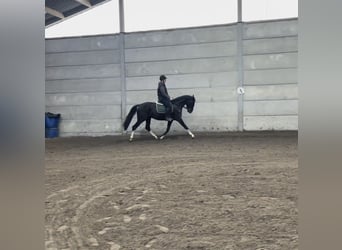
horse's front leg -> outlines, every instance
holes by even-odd
[[[173,120],[169,121],[168,120],[167,128],[165,132],[160,136],[160,139],[163,139],[168,132],[169,132],[171,125],[173,121]]]
[[[195,136],[189,129],[182,119],[182,118],[176,120],[180,123],[180,124],[188,133],[193,139]]]
[[[152,118],[148,118],[146,121],[145,129],[156,139],[158,139],[157,135],[153,133],[153,132],[150,127],[151,119]]]

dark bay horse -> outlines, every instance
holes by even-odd
[[[146,121],[145,129],[156,139],[159,137],[153,133],[150,128],[151,118],[158,120],[165,120],[165,113],[158,113],[156,107],[156,102],[143,102],[145,103],[138,104],[132,107],[125,120],[123,125],[125,131],[126,131],[135,113],[137,114],[137,121],[132,127],[132,131],[130,137],[130,141],[134,140],[133,139],[135,130],[139,127],[140,124]],[[170,129],[173,120],[177,121],[189,134],[194,139],[194,134],[192,133],[184,122],[182,118],[182,108],[186,108],[189,113],[192,113],[195,103],[195,97],[188,95],[184,95],[171,100],[173,108],[171,115],[172,120],[168,122],[166,131],[160,136],[160,139],[163,139]]]

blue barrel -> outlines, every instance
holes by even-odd
[[[60,114],[55,114],[48,112],[46,112],[45,115],[45,138],[54,138],[59,136],[59,130]]]
[[[57,128],[45,128],[45,138],[54,138],[59,136],[59,129]]]

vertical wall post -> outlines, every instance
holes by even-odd
[[[242,0],[237,0],[238,2],[238,10],[237,8],[238,14],[238,20],[236,21],[241,22],[242,22]]]
[[[243,51],[243,32],[242,11],[242,0],[237,0],[238,2],[238,12],[237,33],[237,59],[238,81],[238,91],[237,89],[238,95],[238,129],[239,131],[243,131],[244,127],[244,95],[243,87],[244,77],[244,72]]]
[[[120,31],[119,38],[120,62],[120,66],[121,90],[121,123],[122,125],[126,115],[126,79],[125,58],[125,37],[124,10],[124,0],[119,0],[119,5]],[[122,130],[123,132],[123,128],[122,126]]]
[[[125,25],[124,10],[124,0],[119,0],[119,10],[120,26],[120,33],[124,33],[125,31]]]

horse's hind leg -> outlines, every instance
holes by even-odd
[[[137,122],[132,126],[132,130],[129,141],[132,141],[133,140],[135,131],[140,125],[144,120],[138,118]]]
[[[171,125],[173,121],[172,119],[172,121],[168,121],[167,128],[165,132],[160,136],[160,139],[163,139],[168,132],[169,132]]]
[[[148,132],[156,139],[158,139],[157,135],[153,133],[153,132],[150,128],[151,118],[149,118],[146,120],[146,124],[145,127]]]

